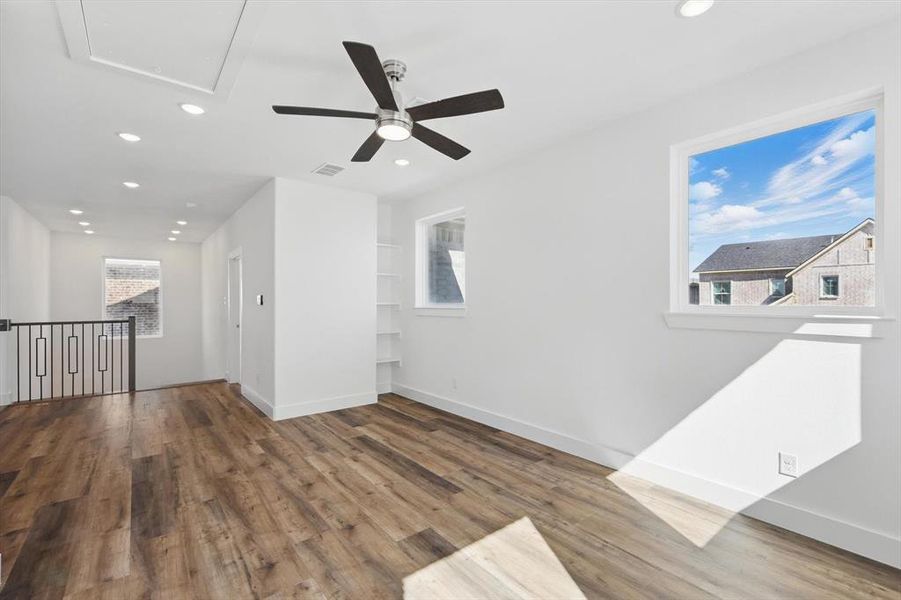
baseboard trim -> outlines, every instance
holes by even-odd
[[[3,393],[0,393],[0,407],[3,407],[12,404],[12,399],[13,395],[12,392],[7,392]]]
[[[381,382],[377,384],[377,393],[380,394],[388,393],[392,392],[392,382]]]
[[[241,395],[262,412],[270,418],[273,418],[274,410],[272,404],[268,402],[265,398],[249,386],[242,384],[241,387]]]
[[[556,431],[479,408],[465,403],[440,396],[393,381],[391,391],[422,403],[523,437],[617,470],[629,466],[628,473],[650,479],[655,483],[708,502],[717,497],[720,504],[731,510],[740,507],[743,514],[828,544],[897,568],[901,568],[901,539],[768,498],[758,498],[749,492],[657,464],[635,459],[631,453],[578,439]]]
[[[377,392],[373,391],[364,393],[347,395],[308,402],[286,405],[280,405],[276,404],[274,414],[270,415],[275,421],[310,415],[325,412],[355,407],[370,404],[377,403]]]

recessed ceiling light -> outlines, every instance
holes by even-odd
[[[683,0],[678,7],[678,14],[686,18],[696,17],[708,11],[713,5],[715,0]]]
[[[83,227],[89,226],[90,224],[90,222],[84,221],[79,221],[78,224]]]
[[[180,226],[183,226],[187,225],[187,221],[181,220],[175,222]]]
[[[137,135],[132,133],[123,132],[116,134],[123,140],[129,142],[137,142],[142,139]]]
[[[181,233],[181,231],[179,230],[171,230],[171,233],[175,235],[177,235]]]
[[[187,113],[193,115],[200,115],[205,113],[205,111],[202,107],[192,104],[184,103],[179,105],[182,110]]]
[[[84,233],[90,235],[96,233],[92,230],[84,230]]]
[[[133,189],[140,187],[140,184],[136,182],[129,181],[125,181],[124,183],[123,181],[123,185],[128,188]]]
[[[78,215],[83,214],[83,211],[79,209],[70,209],[69,212],[74,215]]]
[[[167,237],[168,241],[177,241],[177,238],[173,237]]]
[[[397,159],[393,162],[398,166],[404,167],[409,165],[410,161],[406,159],[400,158],[402,159]]]

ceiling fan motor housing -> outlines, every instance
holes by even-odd
[[[409,114],[404,110],[404,97],[396,85],[404,78],[407,68],[404,62],[394,59],[384,60],[382,66],[391,85],[391,90],[399,111],[394,111],[377,107],[377,130],[380,136],[389,141],[401,141],[410,137],[413,125],[413,121]]]

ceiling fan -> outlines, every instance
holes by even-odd
[[[346,40],[343,44],[352,61],[377,103],[376,112],[361,112],[320,108],[273,105],[273,110],[279,114],[338,117],[372,120],[377,128],[363,143],[352,158],[352,162],[365,162],[370,160],[385,141],[403,141],[411,136],[457,161],[468,154],[470,150],[448,138],[420,124],[423,120],[471,114],[504,108],[503,98],[497,89],[482,91],[404,108],[403,97],[396,85],[403,80],[407,66],[401,61],[392,59],[381,62],[372,46]]]

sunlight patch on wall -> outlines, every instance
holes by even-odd
[[[778,456],[781,451],[798,457],[798,478],[861,442],[861,385],[860,344],[803,340],[784,340],[655,441],[608,479],[692,542],[703,548],[728,522],[733,515],[795,480],[778,472]],[[679,493],[667,496],[659,486]],[[690,499],[697,498],[716,506],[708,506]]]
[[[403,579],[404,600],[418,600],[504,598],[553,598],[584,599],[585,597],[529,518],[524,517]]]

